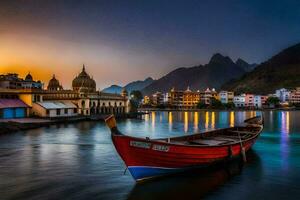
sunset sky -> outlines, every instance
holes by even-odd
[[[125,84],[134,80],[142,80],[149,76],[158,78],[177,67],[198,65],[207,63],[213,53],[219,52],[234,59],[240,57],[251,63],[260,63],[281,50],[300,41],[300,1],[259,1],[255,0],[247,1],[240,0],[224,1],[217,0],[197,1],[170,1],[156,0],[118,1],[110,0],[106,1],[46,0],[2,0],[0,4],[0,74],[10,72],[16,72],[23,76],[30,71],[34,78],[40,79],[47,84],[53,73],[59,79],[65,88],[69,88],[75,75],[79,73],[83,64],[85,64],[88,72],[97,81],[97,88],[101,89],[112,84]]]

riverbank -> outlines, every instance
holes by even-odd
[[[202,109],[194,108],[184,109],[166,108],[139,108],[138,111],[144,113],[146,113],[150,111],[157,111],[180,112],[193,111],[191,112],[204,111],[277,111],[284,111],[286,110],[291,111],[296,110],[300,110],[300,108],[292,107],[287,107],[285,108],[260,108],[247,109],[243,108],[225,109],[216,109],[206,108]]]
[[[25,130],[33,129],[37,128],[44,127],[56,124],[73,123],[75,123],[81,121],[102,121],[102,123],[107,116],[109,115],[107,114],[103,115],[83,116],[70,117],[54,118],[27,118],[7,119],[3,120],[5,119],[0,120],[0,135],[3,134],[7,134]],[[116,115],[117,120],[118,119],[133,118],[137,118],[137,116],[141,114],[137,113],[130,113],[128,114]]]

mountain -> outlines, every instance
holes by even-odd
[[[202,65],[186,68],[178,68],[159,79],[154,82],[148,86],[143,89],[143,94],[152,94],[157,91],[166,92],[174,87],[181,90],[185,89],[189,86],[192,90],[205,89],[209,87],[218,89],[223,84],[231,79],[238,78],[244,74],[245,70],[232,61],[228,56],[224,56],[218,53],[212,56],[208,64]]]
[[[102,92],[109,93],[116,93],[120,94],[122,90],[122,87],[118,85],[111,85],[111,86],[102,90]]]
[[[223,89],[232,90],[236,92],[251,92],[255,93],[262,94],[274,93],[275,90],[283,87],[287,88],[300,87],[300,43],[299,43],[286,49],[285,49],[265,62],[264,62],[259,65],[252,71],[247,73],[239,79],[230,81],[222,86]]]
[[[253,70],[257,65],[258,64],[252,63],[254,64],[250,64],[240,58],[238,58],[236,62],[235,61],[236,65],[237,65],[244,69],[246,72],[249,72]]]
[[[142,90],[147,86],[151,84],[154,80],[150,77],[149,77],[142,81],[140,80],[131,82],[124,86],[125,88],[128,92],[129,93],[134,90]],[[121,93],[123,87],[118,85],[111,85],[111,86],[102,90],[102,92],[113,93]]]
[[[154,80],[150,77],[147,78],[143,81],[140,80],[129,83],[125,86],[125,87],[128,92],[129,93],[134,90],[141,90],[143,89],[152,83],[153,83]]]

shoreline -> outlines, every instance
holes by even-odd
[[[99,121],[104,122],[104,120],[109,114],[104,115],[82,116],[58,118],[53,119],[47,118],[23,118],[25,122],[18,122],[18,119],[12,119],[11,121],[7,120],[3,121],[0,121],[0,135],[15,133],[21,131],[39,128],[57,124],[67,124],[79,122],[84,121]],[[168,108],[164,109],[158,108],[139,108],[137,113],[130,113],[123,115],[117,115],[116,118],[119,119],[123,119],[138,118],[139,115],[149,114],[148,112],[158,111],[161,112],[187,112],[208,111],[212,111],[216,112],[225,111],[229,112],[242,111],[300,111],[299,109],[295,108],[283,108],[261,109],[174,109]]]
[[[165,108],[164,109],[158,108],[139,108],[138,111],[139,112],[157,111],[165,112],[169,112],[173,111],[178,112],[186,112],[191,111],[189,112],[204,111],[300,111],[300,108],[270,108],[252,109],[237,109],[239,108],[231,109],[206,109],[208,108],[202,109],[195,108],[189,109],[183,109]]]
[[[19,131],[34,129],[44,127],[51,126],[49,125],[62,124],[67,123],[67,124],[85,121],[99,121],[104,122],[104,119],[109,115],[107,114],[105,115],[85,116],[81,116],[62,118],[53,119],[45,118],[23,118],[19,120],[17,119],[8,120],[4,121],[0,121],[0,135],[6,134],[15,133]],[[137,116],[142,114],[134,113],[128,113],[130,114],[121,115],[117,115],[116,118],[119,119],[137,118]]]

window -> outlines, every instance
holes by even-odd
[[[51,110],[46,110],[46,115],[48,115],[49,117],[50,111]]]
[[[64,114],[68,114],[68,109],[64,109]]]
[[[74,108],[74,111],[72,112],[77,113],[77,108]]]
[[[56,115],[60,115],[60,109],[56,109]]]

